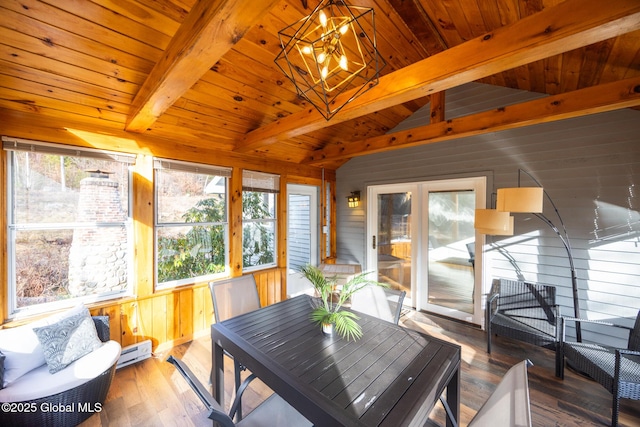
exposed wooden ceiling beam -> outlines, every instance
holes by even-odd
[[[636,0],[609,0],[604,8],[600,0],[568,0],[553,7],[411,65],[382,77],[380,83],[348,104],[328,122],[312,107],[252,131],[237,145],[235,151],[246,153],[285,140],[415,99],[555,55],[640,29],[640,3]],[[351,96],[349,92],[342,95],[345,99]]]
[[[417,128],[358,141],[331,144],[308,158],[305,163],[319,166],[326,162],[333,162],[359,156],[466,137],[560,120],[640,105],[640,78],[632,78],[543,98],[432,124]]]
[[[445,92],[438,92],[430,96],[430,102],[429,100],[430,108],[430,123],[432,124],[437,122],[441,122],[445,120]]]
[[[199,0],[193,7],[169,44],[161,59],[156,64],[134,99],[125,127],[127,131],[144,132],[175,102],[188,90],[229,50],[243,37],[246,32],[276,4],[279,0]]]

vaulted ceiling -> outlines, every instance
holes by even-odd
[[[312,12],[319,0],[0,0],[0,121],[36,122],[118,136],[135,135],[156,145],[203,147],[239,155],[336,168],[350,157],[503,129],[640,105],[640,1],[634,0],[351,0],[347,3],[375,8],[378,50],[386,62],[379,84],[349,104],[328,121],[296,94],[295,89],[273,62],[280,49],[278,31]],[[473,81],[548,94],[539,100],[448,121],[443,116],[444,90]],[[414,130],[387,134],[400,122],[430,102],[431,124]]]

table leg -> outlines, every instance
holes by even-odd
[[[224,370],[223,349],[213,340],[212,349],[212,369],[211,374],[212,376],[211,381],[213,398],[217,400],[220,405],[224,408]]]
[[[453,413],[454,418],[456,423],[459,423],[460,419],[460,367],[459,365],[454,374],[449,382],[447,386],[446,397],[447,402]],[[454,425],[447,416],[446,427],[454,427]]]

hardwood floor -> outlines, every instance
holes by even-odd
[[[606,426],[610,424],[611,396],[603,387],[566,369],[564,382],[554,376],[554,352],[519,342],[498,337],[493,342],[493,353],[489,356],[486,352],[485,334],[481,330],[461,323],[422,313],[410,312],[400,320],[404,326],[429,333],[440,338],[462,345],[461,402],[461,426],[465,426],[491,393],[509,367],[528,357],[534,364],[529,370],[529,383],[533,426]],[[210,356],[211,342],[209,337],[202,337],[147,360],[118,370],[102,411],[83,423],[83,427],[104,426],[211,426],[204,407],[183,379],[165,359],[171,354],[184,360],[205,385],[211,365]],[[640,426],[640,401],[621,400],[620,426]],[[272,392],[256,379],[242,398],[245,414]],[[232,386],[231,363],[224,364],[229,370],[227,377],[226,401],[229,402]],[[438,404],[430,416],[437,422],[444,423],[444,411]]]

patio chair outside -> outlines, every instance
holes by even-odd
[[[184,378],[195,393],[209,411],[209,419],[223,427],[276,427],[280,426],[293,427],[300,427],[313,426],[310,422],[278,395],[274,393],[245,417],[234,424],[233,419],[240,405],[241,398],[249,382],[256,377],[252,374],[241,385],[231,406],[229,414],[225,413],[224,410],[183,361],[170,356],[167,361],[174,365],[177,370]]]
[[[513,366],[507,371],[494,391],[472,419],[468,425],[470,427],[528,427],[532,425],[531,418],[527,368],[533,365],[529,360],[525,360]],[[449,420],[453,426],[458,426],[446,401],[441,397],[441,402],[445,408]]]
[[[640,311],[639,311],[633,328],[606,322],[591,320],[560,317],[560,334],[556,365],[560,367],[557,377],[564,378],[564,363],[565,359],[575,369],[587,375],[604,387],[612,394],[612,426],[618,426],[619,408],[619,400],[623,398],[635,400],[640,400]],[[580,342],[565,342],[565,329],[567,321],[577,321],[602,325],[611,328],[621,328],[629,331],[628,345],[626,349],[617,349],[609,346],[592,343]]]
[[[217,323],[242,314],[259,309],[261,306],[256,284],[253,274],[209,282],[209,286],[213,304],[215,321]],[[234,359],[234,373],[235,391],[239,390],[241,383],[241,371],[247,369]],[[242,409],[239,405],[238,412],[238,417],[242,420]],[[226,352],[226,355],[233,359],[232,355]],[[211,372],[211,381],[213,381],[213,372]]]
[[[351,309],[397,324],[398,324],[403,305],[403,301],[406,295],[406,291],[396,290],[379,286],[367,286],[354,294],[351,298]]]

